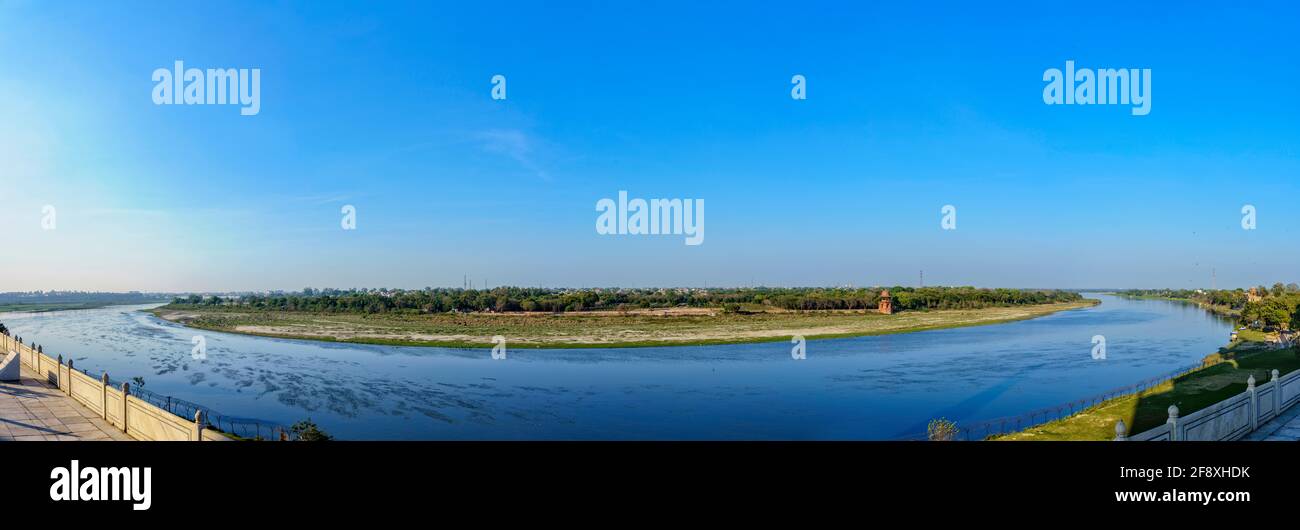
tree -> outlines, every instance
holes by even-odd
[[[1285,327],[1291,322],[1291,315],[1284,308],[1270,307],[1263,313],[1263,321],[1266,326],[1279,327]]]
[[[1245,325],[1253,327],[1276,327],[1280,328],[1289,326],[1292,321],[1292,315],[1296,310],[1296,301],[1288,297],[1271,297],[1262,301],[1247,303],[1241,313],[1240,322]]]
[[[297,422],[288,429],[298,441],[330,441],[334,438],[322,430],[313,422],[308,417],[308,419]]]
[[[927,433],[929,441],[956,441],[959,431],[959,429],[955,423],[944,418],[941,418],[930,421],[927,427]]]

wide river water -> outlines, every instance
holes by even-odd
[[[156,318],[134,306],[34,314],[0,313],[11,332],[42,345],[48,354],[74,358],[76,367],[97,375],[105,369],[116,381],[142,377],[148,390],[199,403],[226,414],[288,424],[308,417],[341,439],[891,439],[923,431],[928,420],[939,417],[966,422],[1010,416],[1100,393],[1192,364],[1227,342],[1231,324],[1192,305],[1092,294],[1102,305],[1019,322],[895,335],[808,341],[805,360],[793,360],[789,343],[621,349],[509,350],[505,360],[493,360],[488,350],[353,345],[274,339],[195,330]],[[1107,358],[1093,360],[1093,335],[1106,337]],[[206,360],[192,358],[193,336],[206,337]]]

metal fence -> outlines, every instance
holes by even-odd
[[[253,418],[240,417],[223,414],[208,407],[175,397],[161,394],[148,390],[133,381],[126,381],[131,384],[130,391],[132,396],[136,397],[179,417],[193,421],[196,412],[202,411],[205,427],[213,429],[242,438],[254,440],[297,440],[297,434],[287,427],[283,425]],[[120,387],[123,382],[110,380],[110,385]]]
[[[972,441],[985,440],[991,437],[1014,433],[1027,429],[1070,417],[1087,409],[1110,400],[1142,392],[1179,377],[1221,363],[1217,360],[1205,361],[1122,387],[1071,402],[1035,410],[1018,415],[968,423],[958,423],[954,440],[963,441]],[[923,432],[898,437],[897,440],[929,440],[929,433]]]
[[[205,427],[246,439],[257,440],[297,440],[298,436],[293,430],[282,425],[253,418],[230,416],[198,404],[170,396],[160,394],[144,389],[142,384],[132,384],[130,394],[187,421],[193,421],[198,411],[202,411]],[[115,381],[110,378],[107,384],[120,388],[124,381]],[[25,344],[30,349],[34,349],[38,352],[44,353],[37,344]],[[19,345],[24,345],[22,338],[15,336],[11,338]],[[64,359],[61,354],[57,359],[61,366]],[[83,374],[93,377],[88,370],[82,369]],[[67,366],[71,369],[72,363],[70,359]],[[137,383],[134,381],[128,381],[124,383]]]

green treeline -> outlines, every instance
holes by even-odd
[[[1300,285],[1276,283],[1271,287],[1261,286],[1246,290],[1242,289],[1224,290],[1173,290],[1169,289],[1149,290],[1130,290],[1119,292],[1125,295],[1186,300],[1218,307],[1235,316],[1240,325],[1268,331],[1283,329],[1300,329]],[[1252,292],[1257,299],[1252,300]]]
[[[419,290],[367,289],[337,290],[308,288],[296,293],[248,294],[232,296],[191,296],[174,298],[169,308],[216,307],[315,312],[379,313],[397,312],[424,313],[502,311],[552,312],[687,307],[712,307],[738,310],[743,306],[769,306],[792,310],[861,309],[878,307],[881,288],[657,288],[567,289],[500,287],[486,290],[433,288]],[[1052,290],[987,289],[968,287],[890,287],[895,310],[970,309],[1080,301],[1083,297],[1076,292]]]

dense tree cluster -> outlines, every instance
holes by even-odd
[[[878,307],[881,288],[742,288],[710,289],[687,288],[605,289],[564,289],[500,287],[486,290],[431,288],[416,290],[381,289],[319,290],[309,288],[297,293],[248,294],[231,296],[209,296],[195,295],[174,298],[173,307],[235,307],[257,309],[320,312],[376,313],[398,312],[428,313],[495,311],[555,312],[649,308],[689,307],[737,308],[743,304],[757,304],[795,310],[866,309]],[[1050,290],[985,289],[969,287],[891,287],[895,310],[964,309],[1077,301],[1083,298],[1077,292]]]
[[[1135,296],[1149,296],[1187,300],[1224,307],[1237,314],[1239,323],[1246,326],[1263,329],[1300,329],[1300,285],[1276,283],[1271,287],[1259,286],[1252,289],[1259,300],[1251,301],[1251,290],[1242,289],[1224,290],[1128,290],[1120,293]]]
[[[1240,321],[1243,325],[1260,328],[1271,329],[1300,329],[1300,315],[1297,311],[1297,307],[1300,303],[1300,294],[1289,294],[1280,296],[1269,296],[1260,301],[1248,303],[1242,310]]]

